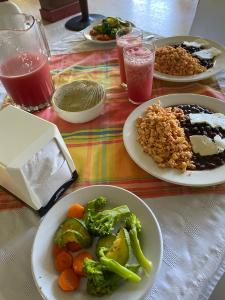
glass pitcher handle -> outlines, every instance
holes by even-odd
[[[49,57],[51,56],[51,52],[49,46],[46,36],[42,22],[38,19],[36,19],[36,23],[37,21],[38,28],[43,39],[44,45],[46,49],[47,53],[48,58]]]

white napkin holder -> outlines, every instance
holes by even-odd
[[[34,209],[39,211],[43,214],[54,204],[65,190],[78,176],[75,167],[74,163],[59,131],[56,125],[13,106],[9,105],[0,111],[0,185],[16,196]]]

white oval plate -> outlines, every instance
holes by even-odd
[[[116,43],[116,39],[111,40],[107,41],[103,41],[95,39],[94,37],[90,35],[90,31],[92,28],[94,26],[100,23],[101,23],[102,19],[98,19],[94,21],[91,25],[84,29],[83,34],[86,39],[94,43],[103,44],[109,44]]]
[[[123,139],[125,147],[128,153],[138,166],[150,174],[156,177],[169,182],[181,185],[192,186],[207,186],[219,184],[225,182],[225,165],[212,170],[196,171],[187,171],[183,173],[177,170],[170,168],[160,168],[153,160],[150,156],[143,152],[143,149],[137,141],[137,135],[135,123],[136,119],[142,114],[148,106],[155,103],[159,100],[162,106],[164,107],[172,105],[185,104],[195,104],[200,105],[213,111],[225,114],[225,102],[222,101],[215,98],[202,95],[192,94],[185,93],[187,94],[171,94],[155,98],[144,103],[136,108],[129,116],[124,124],[123,133]]]
[[[130,210],[134,212],[140,220],[143,228],[141,238],[142,247],[145,254],[153,263],[153,269],[149,276],[144,276],[140,283],[136,284],[129,282],[125,283],[117,290],[113,294],[101,297],[102,300],[123,300],[127,298],[131,300],[137,300],[142,298],[152,286],[160,267],[162,259],[163,245],[160,228],[155,216],[147,205],[138,197],[132,193],[124,189],[118,187],[107,185],[95,185],[80,189],[62,198],[47,214],[42,221],[37,232],[33,245],[31,261],[33,277],[39,292],[45,300],[57,300],[61,299],[68,300],[87,300],[100,299],[87,294],[86,289],[86,285],[85,278],[82,282],[81,287],[77,291],[68,293],[61,291],[57,284],[58,275],[54,268],[52,254],[53,238],[54,234],[58,227],[65,218],[68,207],[73,203],[77,202],[84,205],[90,200],[102,195],[108,198],[109,204],[113,207],[124,204],[127,204]]]
[[[202,73],[190,76],[176,76],[163,73],[156,71],[154,71],[154,77],[163,80],[167,81],[180,82],[192,82],[202,80],[210,77],[214,75],[224,69],[225,69],[225,48],[221,45],[211,40],[199,37],[189,36],[172,36],[174,37],[163,38],[155,40],[155,44],[156,48],[181,42],[185,41],[189,41],[189,42],[198,40],[199,39],[206,41],[208,44],[207,48],[208,47],[214,47],[220,50],[222,52],[215,58],[215,62],[213,67]]]

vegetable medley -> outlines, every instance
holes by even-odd
[[[106,41],[115,39],[116,35],[116,33],[120,28],[132,26],[132,25],[129,21],[123,20],[120,18],[111,17],[107,17],[102,20],[101,23],[98,24],[94,26],[93,27],[90,31],[90,35],[96,39],[99,40]]]
[[[141,231],[141,223],[135,214],[131,212],[127,205],[118,206],[111,209],[105,209],[108,200],[102,196],[89,201],[85,207],[77,203],[70,206],[67,212],[67,217],[57,230],[54,237],[54,242],[53,253],[55,268],[59,272],[58,283],[59,287],[65,291],[73,291],[77,289],[82,278],[86,278],[87,284],[87,291],[90,295],[99,296],[110,294],[115,290],[126,280],[138,283],[141,279],[141,269],[147,273],[151,272],[152,264],[145,256],[142,251],[138,235]],[[95,249],[95,255],[84,248],[90,248],[96,240]],[[131,264],[131,258],[135,258],[136,262]]]

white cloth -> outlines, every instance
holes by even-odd
[[[197,195],[193,196],[182,196],[147,199],[145,201],[153,211],[158,219],[162,232],[164,244],[164,251],[162,267],[154,285],[151,291],[145,298],[145,300],[207,300],[210,295],[218,280],[225,270],[225,197],[221,195]],[[31,272],[31,263],[30,259],[33,239],[40,222],[39,218],[34,212],[27,208],[17,209],[19,210],[1,212],[0,221],[0,300],[40,300],[42,299],[37,290],[34,283]]]
[[[151,207],[159,221],[163,236],[164,248],[163,262],[160,274],[152,290],[151,295],[145,299],[164,300],[181,300],[208,299],[214,288],[217,282],[225,271],[225,197],[222,195],[207,195],[168,197],[157,199],[152,199],[148,201],[149,206]]]

